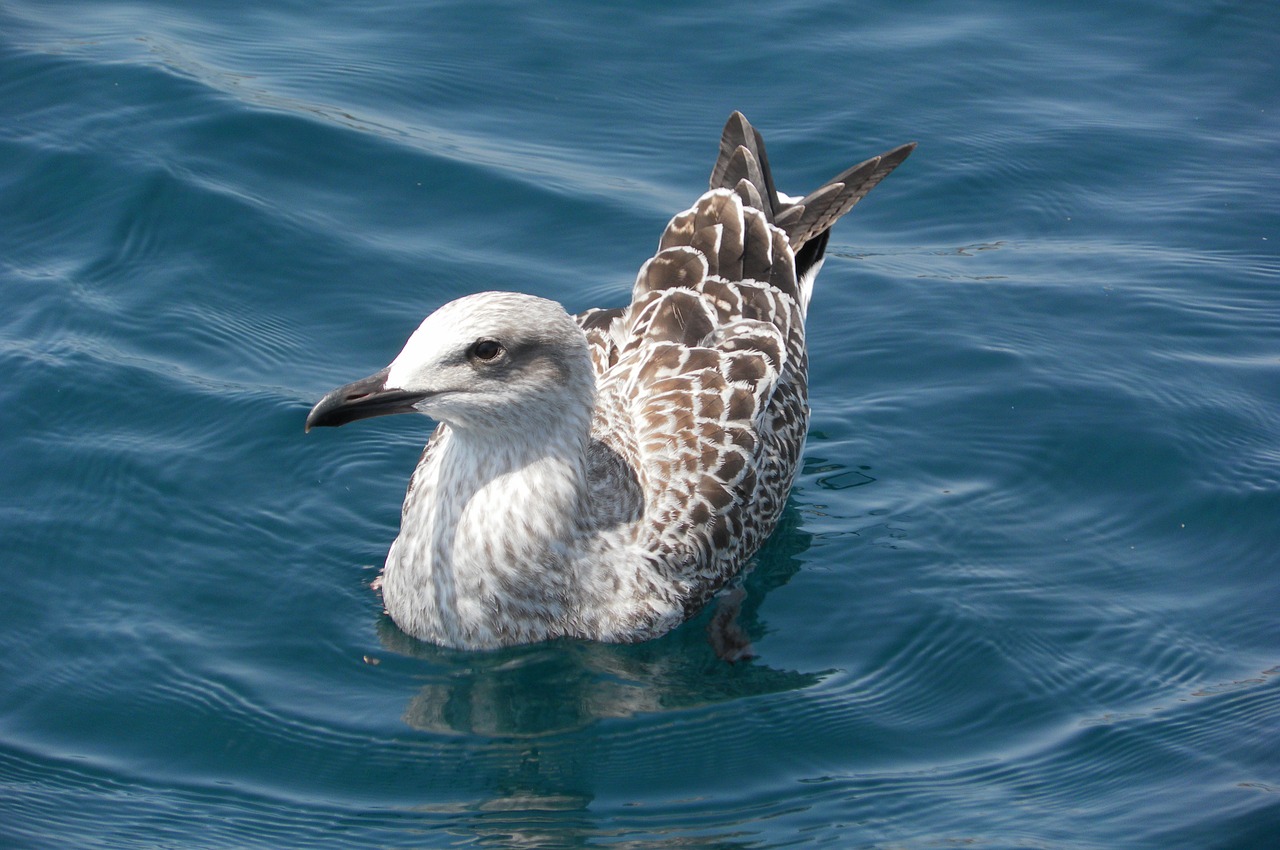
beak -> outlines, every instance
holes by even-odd
[[[304,430],[309,432],[312,427],[340,426],[353,421],[389,414],[416,412],[415,404],[427,397],[432,393],[406,391],[385,386],[389,369],[384,369],[368,377],[335,389],[323,397],[313,408],[307,417]]]

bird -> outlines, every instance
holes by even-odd
[[[515,292],[478,292],[447,303],[425,318],[387,368],[325,394],[308,413],[304,430],[397,413],[422,413],[437,423],[409,480],[399,529],[379,578],[384,610],[402,631],[420,640],[456,649],[485,650],[565,638],[625,644],[660,637],[694,616],[734,579],[778,524],[797,472],[809,422],[805,319],[833,224],[912,153],[914,141],[860,163],[799,198],[776,191],[762,135],[736,110],[724,127],[707,192],[668,222],[655,253],[639,270],[628,305],[569,314],[558,302]]]

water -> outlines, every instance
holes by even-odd
[[[1280,192],[1280,13],[1268,2],[1085,4],[1056,2],[681,4],[17,2],[0,3],[0,570],[0,845],[15,847],[401,847],[508,846],[1254,848],[1280,844]],[[800,193],[861,158],[915,138],[920,150],[836,229],[811,322],[814,426],[783,528],[756,558],[743,615],[758,657],[732,666],[717,660],[704,634],[710,613],[661,640],[627,648],[570,642],[473,655],[411,643],[381,616],[370,583],[396,530],[403,488],[430,423],[399,417],[303,436],[304,413],[323,391],[384,366],[427,311],[466,292],[507,287],[560,299],[571,309],[620,303],[666,220],[704,188],[721,123],[737,107],[764,130],[782,189]]]

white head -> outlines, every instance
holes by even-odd
[[[386,370],[328,393],[311,411],[306,425],[337,425],[371,416],[402,412],[420,412],[462,431],[507,431],[547,423],[548,418],[570,420],[584,431],[589,427],[594,391],[594,378],[584,333],[557,302],[518,293],[484,292],[451,301],[426,318]]]

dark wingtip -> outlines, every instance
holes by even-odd
[[[895,167],[906,159],[918,146],[918,142],[912,141],[901,145],[881,155],[882,162],[892,162]]]
[[[849,168],[803,198],[778,216],[776,223],[785,230],[794,247],[801,246],[829,228],[886,177],[907,159],[917,146],[917,142],[909,142]]]
[[[736,172],[744,170],[740,148],[754,161],[752,182],[761,198],[767,218],[772,221],[778,209],[777,193],[771,173],[763,138],[740,111],[734,110],[722,130],[719,152],[709,183],[711,189],[725,188],[735,190],[740,177],[745,175]],[[732,179],[728,179],[730,172],[734,172]]]

